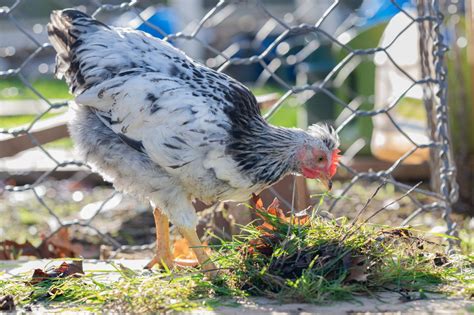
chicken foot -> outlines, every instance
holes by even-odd
[[[182,261],[175,261],[172,254],[170,245],[169,222],[168,217],[155,207],[153,212],[156,229],[156,252],[153,258],[145,267],[146,269],[150,269],[157,265],[162,268],[166,266],[166,268],[171,269],[175,267],[184,267],[195,266],[194,263],[186,263]],[[194,252],[200,265],[201,265],[204,271],[208,271],[213,277],[216,273],[216,268],[205,251],[203,246],[199,239],[195,229],[186,227],[178,227],[177,227],[181,235],[187,240],[189,245]]]
[[[187,227],[177,226],[178,230],[183,237],[187,240],[190,247],[194,252],[200,265],[201,265],[203,271],[210,274],[211,278],[217,275],[217,269],[213,262],[211,261],[204,248],[196,232],[196,229]]]
[[[163,268],[166,264],[166,268],[172,269],[174,266],[174,261],[170,246],[169,221],[167,216],[161,212],[158,208],[154,208],[153,212],[156,230],[156,252],[154,256],[150,262],[144,267],[147,269],[151,269],[155,264]]]

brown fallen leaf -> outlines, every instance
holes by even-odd
[[[71,263],[63,262],[59,267],[55,268],[48,269],[45,271],[41,269],[35,269],[32,278],[29,282],[30,285],[34,285],[44,281],[54,279],[61,278],[65,278],[69,276],[79,277],[79,276],[84,274],[83,268],[83,264],[82,260],[78,260]]]
[[[15,306],[14,299],[12,295],[5,295],[7,296],[0,297],[0,311],[10,312],[15,311]]]
[[[276,217],[281,221],[292,224],[297,225],[302,225],[306,224],[309,220],[310,216],[307,212],[307,209],[295,213],[293,217],[285,215],[284,211],[280,207],[280,202],[276,197],[269,206],[265,208],[261,199],[259,198],[255,203],[255,207],[258,211],[266,213]],[[264,220],[264,224],[261,225],[270,228],[272,230],[276,229],[272,225],[262,214],[257,212],[257,215]]]
[[[301,211],[292,216],[287,216],[281,208],[279,200],[276,197],[269,206],[265,208],[262,199],[254,194],[253,196],[253,200],[257,214],[264,222],[256,228],[263,232],[259,238],[249,241],[250,246],[247,250],[248,254],[253,254],[255,250],[269,257],[273,252],[273,248],[272,244],[278,241],[278,235],[273,232],[277,229],[273,220],[270,220],[266,214],[275,217],[281,222],[296,225],[304,225],[308,222],[310,217],[306,210]]]
[[[386,234],[388,234],[396,237],[405,238],[410,238],[414,235],[406,228],[396,228],[398,229],[382,230],[381,233]]]
[[[63,226],[56,234],[49,238],[43,238],[43,241],[38,247],[41,252],[48,253],[45,255],[51,255],[54,257],[42,257],[45,258],[55,258],[78,257],[82,251],[82,246],[78,244],[73,244],[70,236],[69,229]]]
[[[256,194],[252,194],[252,200],[255,205],[254,207],[257,209],[263,209],[264,206],[263,203],[262,199],[257,195]]]
[[[352,257],[349,270],[349,273],[345,280],[347,282],[351,281],[362,282],[366,282],[368,277],[368,271],[367,258],[362,256],[354,256],[356,257]]]
[[[21,244],[11,240],[6,240],[1,242],[0,243],[0,260],[14,260],[21,256],[34,256],[40,258],[39,250],[30,243],[31,242],[26,241],[25,243]]]
[[[11,240],[0,242],[0,260],[13,260],[17,259],[21,256],[32,256],[38,258],[54,258],[77,257],[81,254],[81,246],[71,242],[68,228],[62,228],[53,236],[49,238],[44,238],[40,245],[36,247],[34,246],[28,241],[22,244],[16,242]]]
[[[254,254],[254,250],[255,250],[266,256],[270,257],[273,253],[273,248],[272,244],[278,240],[277,236],[268,234],[255,239],[251,240],[247,243],[252,246],[248,248],[247,251],[250,254]]]
[[[274,198],[274,199],[270,205],[265,209],[261,209],[264,210],[266,210],[267,213],[277,217],[282,220],[286,220],[288,219],[285,215],[283,211],[280,207],[280,203],[278,199],[276,198]]]

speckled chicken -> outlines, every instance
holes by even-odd
[[[192,202],[196,198],[208,203],[218,200],[247,200],[252,193],[256,193],[273,184],[289,173],[298,173],[308,178],[318,178],[328,184],[336,171],[338,160],[338,138],[333,129],[323,125],[312,125],[308,131],[276,127],[268,124],[262,117],[254,96],[245,86],[230,77],[199,64],[168,43],[142,32],[126,28],[110,27],[77,10],[68,9],[53,12],[48,27],[49,38],[57,54],[56,76],[65,79],[75,97],[69,129],[78,151],[88,163],[118,190],[150,202],[154,208],[157,242],[156,255],[146,267],[165,264],[170,268],[173,264],[169,241],[169,222],[175,225],[183,237],[187,239],[204,269],[210,270],[215,268],[203,249],[195,231],[197,219]]]

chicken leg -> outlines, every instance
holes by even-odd
[[[158,208],[154,208],[153,212],[156,229],[156,252],[154,256],[150,262],[144,267],[147,269],[151,269],[154,265],[158,265],[162,267],[166,266],[167,268],[172,269],[174,265],[173,255],[172,255],[170,247],[169,221],[167,216],[161,212]]]
[[[199,239],[195,228],[191,228],[187,227],[177,226],[178,230],[183,237],[187,240],[189,245],[193,250],[197,258],[197,259],[203,270],[209,272],[211,276],[215,276],[217,273],[216,267],[210,259],[206,252],[205,253],[204,247]]]

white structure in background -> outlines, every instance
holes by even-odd
[[[386,52],[393,58],[393,63],[384,52],[375,53],[374,60],[376,66],[375,81],[375,99],[374,110],[386,108],[398,100],[397,105],[389,112],[403,131],[415,142],[419,144],[424,144],[430,142],[426,133],[427,127],[425,106],[424,108],[422,85],[413,85],[413,81],[397,68],[394,62],[410,76],[415,80],[421,79],[421,68],[418,23],[414,23],[397,38],[401,31],[412,22],[404,13],[399,13],[391,19],[384,31],[379,47],[389,47]],[[373,155],[380,159],[394,162],[415,146],[402,134],[396,128],[387,115],[375,115],[373,119],[374,126],[371,144],[371,148]],[[429,149],[419,149],[404,161],[404,163],[419,164],[429,159]],[[411,12],[414,17],[416,13]]]
[[[334,1],[330,0],[321,0],[317,1],[311,0],[296,0],[296,7],[295,16],[299,21],[310,24],[314,24],[318,22],[318,21],[326,11],[329,8],[333,5]],[[336,29],[341,25],[342,21],[342,17],[340,7],[338,7],[328,15],[321,25],[321,29],[333,34]]]
[[[170,0],[170,5],[176,12],[180,25],[177,25],[177,29],[181,30],[184,34],[189,35],[196,29],[204,15],[203,0]],[[204,48],[197,40],[179,40],[176,45],[187,54],[193,58],[202,61],[204,57]],[[200,37],[204,36],[201,31],[197,36]]]

